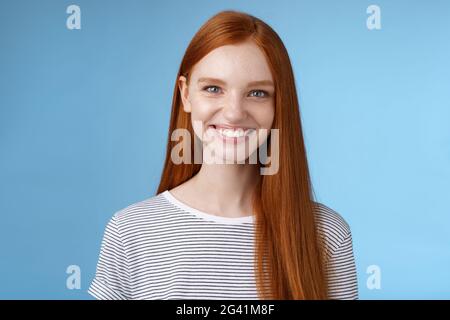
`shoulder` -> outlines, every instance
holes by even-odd
[[[355,260],[354,258],[351,231],[349,225],[341,215],[332,209],[320,203],[315,203],[315,209],[319,239],[321,241],[324,248],[326,270],[329,292],[329,299],[358,299],[358,283]]]
[[[351,230],[349,225],[345,219],[339,213],[327,206],[321,203],[317,202],[313,202],[314,208],[315,217],[317,225],[318,235],[320,239],[323,243],[328,254],[332,252],[337,250],[351,235]]]
[[[166,211],[170,209],[169,205],[162,193],[155,195],[151,196],[145,199],[131,204],[116,211],[112,216],[109,223],[115,225],[119,229],[123,228],[132,227],[137,224],[143,221],[151,222],[153,220],[158,219],[161,213]]]

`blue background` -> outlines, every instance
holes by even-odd
[[[86,291],[94,274],[105,224],[115,211],[154,195],[162,169],[175,77],[184,51],[195,32],[209,17],[223,9],[241,10],[261,18],[272,26],[283,40],[290,54],[297,80],[305,139],[317,199],[340,213],[351,224],[361,299],[450,299],[450,40],[450,5],[448,1],[226,1],[60,1],[3,1],[0,13],[0,204],[0,298],[47,299],[91,299]],[[73,264],[81,267],[81,290],[66,289],[66,267]],[[68,30],[66,9],[71,3],[81,7],[81,30]],[[381,7],[381,30],[368,30],[366,9],[371,3]],[[378,265],[381,270],[381,289],[369,290],[366,285],[369,265]]]

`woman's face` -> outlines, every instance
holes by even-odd
[[[191,71],[188,85],[184,76],[179,77],[179,87],[185,112],[191,113],[192,125],[195,133],[203,142],[203,147],[213,151],[215,159],[219,159],[233,162],[246,160],[265,141],[273,123],[275,108],[274,96],[275,90],[272,75],[263,53],[253,42],[248,41],[240,44],[222,46],[212,51],[196,64]]]

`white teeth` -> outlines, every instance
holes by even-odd
[[[241,128],[235,129],[237,130],[232,129],[228,129],[218,128],[217,130],[220,134],[224,136],[229,137],[235,138],[242,137],[252,131],[254,129],[247,129],[245,130]]]

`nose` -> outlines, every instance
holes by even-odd
[[[223,114],[223,117],[227,120],[232,123],[234,122],[238,122],[246,119],[248,115],[243,102],[240,96],[236,94],[234,95],[230,95],[228,99],[225,102],[224,106],[222,110]]]

